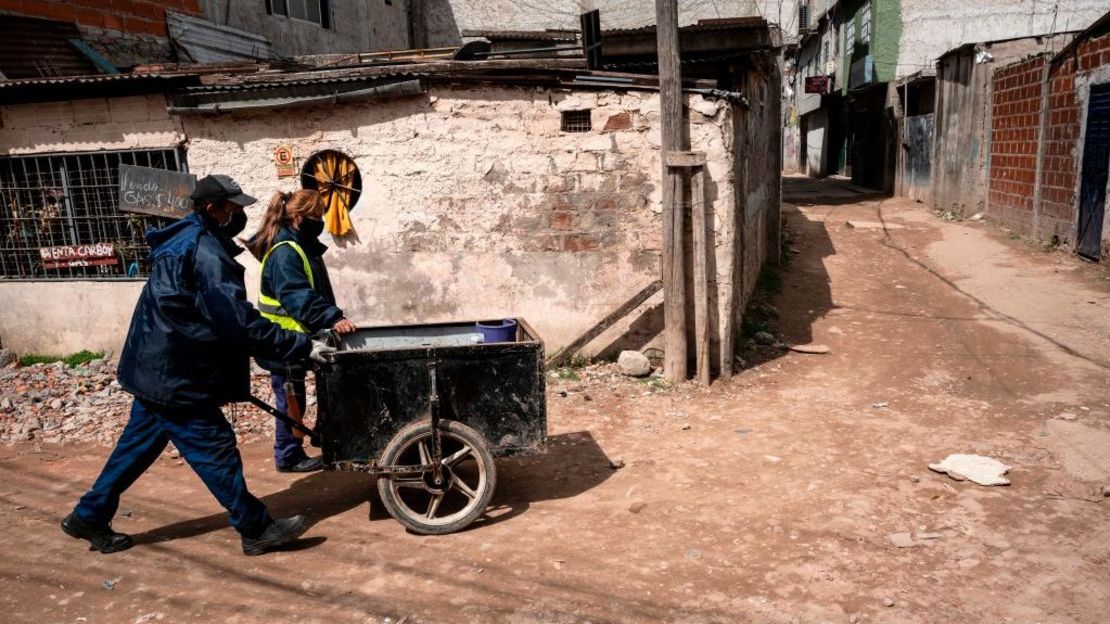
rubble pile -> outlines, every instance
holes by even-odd
[[[20,367],[10,366],[0,369],[0,443],[9,444],[28,441],[69,444],[76,443],[96,443],[112,446],[128,420],[132,397],[121,389],[115,377],[116,362],[109,360],[92,360],[85,365],[72,368],[61,362]],[[273,437],[273,417],[247,404],[235,404],[224,407],[224,412],[233,425],[240,442]],[[266,401],[273,402],[269,373],[256,368],[252,372],[252,394]],[[308,421],[313,419],[315,400],[311,376],[308,382],[309,400]]]

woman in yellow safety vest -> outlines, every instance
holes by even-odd
[[[322,256],[327,249],[318,239],[324,228],[323,216],[324,206],[319,194],[313,190],[300,190],[289,193],[274,193],[258,230],[245,245],[262,264],[258,307],[263,316],[287,330],[310,334],[329,328],[343,334],[355,331],[355,325],[345,318],[342,310],[338,308]],[[309,458],[304,450],[302,441],[285,422],[275,420],[275,460],[278,470],[284,472],[307,472],[320,469],[323,465],[320,457]],[[305,406],[305,366],[298,362],[279,362],[256,358],[259,365],[271,372],[272,385],[278,409],[284,412],[288,409],[284,383],[291,380],[299,406]]]

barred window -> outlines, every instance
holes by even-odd
[[[165,219],[118,211],[119,165],[126,164],[185,172],[183,156],[175,149],[123,151],[4,157],[0,158],[0,280],[124,279],[145,277],[150,273],[147,258],[149,251],[143,234],[150,227],[161,227],[169,222]]]

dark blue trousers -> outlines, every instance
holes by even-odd
[[[292,428],[285,422],[275,418],[275,434],[274,453],[276,466],[283,468],[290,468],[308,457],[303,448],[303,439],[296,437]],[[283,413],[287,413],[287,401],[284,387],[287,377],[279,374],[273,373],[270,378],[275,398],[276,408]],[[303,377],[299,378],[294,377],[292,381],[297,399],[303,413],[306,408],[306,394],[305,381]]]
[[[234,431],[218,407],[172,409],[145,403],[135,398],[132,407],[131,416],[104,468],[92,487],[80,500],[75,510],[78,517],[91,524],[105,524],[111,521],[118,508],[120,497],[152,464],[170,440],[215,497],[229,512],[231,525],[245,537],[257,537],[272,520],[265,505],[247,490],[241,457],[237,448]]]

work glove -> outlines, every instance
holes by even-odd
[[[321,341],[312,341],[312,348],[308,358],[318,363],[325,364],[330,362],[330,356],[337,352],[337,349]]]

